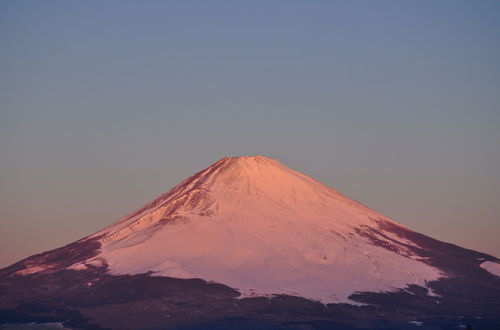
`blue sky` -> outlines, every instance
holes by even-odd
[[[260,154],[272,157],[427,235],[500,256],[496,235],[500,230],[500,60],[500,2],[494,1],[42,1],[0,1],[0,245],[0,267],[22,257],[64,244],[100,229],[223,156]]]

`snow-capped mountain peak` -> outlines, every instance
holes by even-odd
[[[290,325],[337,328],[404,328],[428,324],[449,328],[451,319],[454,328],[460,327],[465,316],[472,316],[485,329],[498,329],[500,274],[498,258],[437,240],[402,226],[338,192],[272,159],[260,156],[223,158],[192,176],[131,214],[94,234],[62,247],[26,258],[0,271],[0,314],[13,320],[36,320],[40,317],[61,320],[71,319],[75,326],[100,324],[107,328],[173,328],[204,324],[214,328],[235,328],[241,325],[286,328]],[[343,302],[349,304],[328,304],[333,302]]]
[[[116,223],[93,235],[100,238],[102,252],[85,262],[72,265],[73,269],[85,269],[85,265],[106,264],[113,274],[137,274],[151,272],[155,275],[183,278],[198,278],[221,283],[236,288],[245,295],[288,294],[329,302],[348,301],[348,296],[357,291],[382,291],[413,284],[425,285],[426,281],[434,280],[442,275],[439,270],[423,262],[409,249],[416,244],[384,228],[384,224],[407,230],[402,226],[317,181],[287,167],[276,160],[261,156],[242,156],[222,159],[185,180],[168,192]]]

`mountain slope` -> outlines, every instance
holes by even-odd
[[[107,265],[112,274],[139,274],[151,272],[155,275],[182,278],[199,278],[224,284],[237,289],[245,295],[282,294],[296,295],[325,302],[348,302],[349,295],[361,291],[383,292],[411,284],[426,286],[426,282],[435,280],[446,273],[430,265],[412,249],[420,248],[415,242],[404,237],[401,233],[410,230],[310,178],[288,168],[275,160],[260,156],[248,157],[223,158],[211,166],[189,178],[173,189],[124,219],[91,236],[100,238],[101,250],[96,256],[72,265],[70,269],[81,270],[90,265]],[[44,265],[19,271],[23,274],[44,270]]]
[[[271,301],[263,302],[258,296],[280,297],[291,296],[302,297],[273,307],[287,311],[291,303],[299,309],[314,309],[317,317],[330,320],[330,308],[334,308],[336,316],[354,312],[346,307],[330,307],[325,310],[304,299],[317,300],[324,304],[337,303],[383,305],[386,311],[403,318],[430,315],[466,315],[467,310],[475,316],[492,317],[499,308],[500,277],[494,275],[500,262],[497,258],[436,240],[416,232],[385,217],[332,189],[269,158],[255,156],[224,158],[187,179],[135,212],[94,234],[62,248],[30,257],[0,271],[0,290],[4,295],[0,302],[0,309],[20,308],[19,299],[38,302],[44,306],[80,306],[78,310],[99,319],[103,314],[82,306],[99,306],[107,310],[115,303],[143,304],[144,299],[175,299],[157,310],[159,319],[163,319],[163,309],[168,308],[182,314],[186,304],[177,305],[179,291],[183,291],[196,312],[204,315],[209,320],[236,315],[259,318],[258,310],[269,308]],[[380,310],[358,307],[357,312],[381,322]],[[212,299],[226,303],[227,315],[211,306]],[[171,318],[172,324],[187,322],[184,316],[179,319]],[[201,279],[209,282],[203,285],[190,279]],[[76,283],[67,289],[58,283]],[[298,311],[296,317],[301,321],[305,316]],[[144,287],[156,288],[146,292],[140,290]],[[245,307],[234,302],[237,296]],[[119,317],[107,323],[121,322]]]
[[[347,297],[355,291],[382,291],[411,284],[425,285],[425,281],[436,280],[440,275],[438,270],[422,262],[405,246],[412,243],[388,232],[378,238],[387,245],[376,244],[362,234],[368,228],[379,228],[377,221],[395,223],[331,189],[269,158],[258,156],[250,157],[225,158],[185,181],[144,209],[97,234],[104,235],[102,253],[89,261],[103,260],[114,274],[139,274],[151,271],[158,275],[182,278],[200,278],[225,284],[238,289],[245,294],[290,294],[327,302],[348,301]]]

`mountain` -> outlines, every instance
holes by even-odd
[[[416,232],[380,214],[328,187],[272,159],[260,156],[224,158],[185,180],[171,190],[126,217],[96,233],[64,247],[27,258],[0,271],[0,318],[6,322],[39,320],[64,321],[78,327],[145,328],[289,328],[296,325],[312,328],[350,327],[409,328],[422,326],[421,321],[439,329],[467,322],[492,329],[500,324],[500,260],[492,256],[445,243]],[[138,310],[147,310],[147,318],[137,316]]]

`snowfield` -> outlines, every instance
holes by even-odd
[[[500,277],[500,263],[490,261],[486,261],[482,263],[481,263],[480,267],[486,270],[492,274]]]
[[[182,278],[198,278],[224,284],[237,289],[246,296],[281,294],[295,295],[327,303],[336,302],[352,302],[347,297],[358,291],[389,291],[415,284],[422,286],[443,276],[438,269],[426,264],[424,259],[414,254],[409,247],[417,245],[393,232],[383,230],[380,224],[388,223],[404,230],[410,230],[330,188],[272,159],[260,156],[224,158],[186,180],[131,215],[97,233],[93,237],[103,236],[101,254],[71,268],[76,270],[85,268],[85,264],[107,263],[112,274],[139,274],[151,272],[155,275]]]

